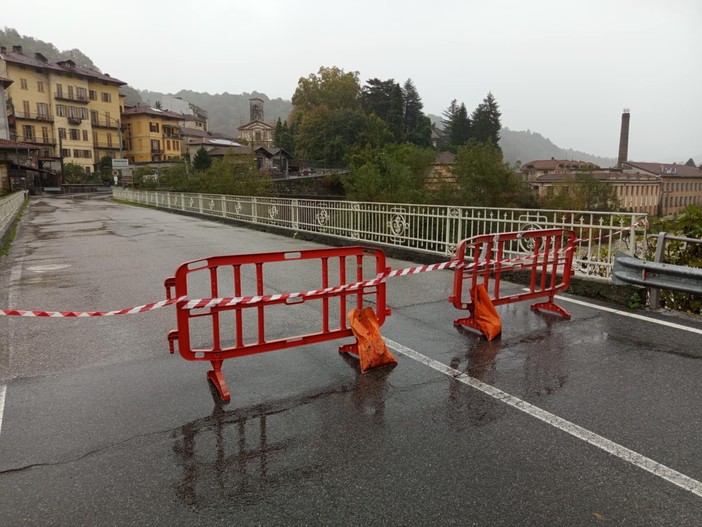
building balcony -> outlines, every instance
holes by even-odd
[[[61,92],[54,93],[54,98],[57,100],[69,101],[77,103],[85,104],[89,104],[89,99],[87,95],[85,96],[79,96],[75,95],[71,96],[69,94]]]
[[[74,125],[79,125],[82,123],[82,119],[78,117],[67,117],[67,120],[69,124]]]
[[[30,144],[37,145],[50,145],[52,146],[57,144],[57,140],[52,137],[41,137],[10,134],[13,141]]]
[[[28,113],[17,111],[14,112],[15,119],[19,119],[36,121],[47,122],[53,122],[54,120],[53,116],[48,113]]]
[[[163,152],[164,152],[162,148],[153,148],[153,146],[150,150],[152,155],[153,154],[163,154]]]
[[[120,143],[113,143],[94,141],[92,146],[96,149],[107,149],[120,150],[121,148],[119,144]]]
[[[120,128],[119,122],[115,119],[96,116],[92,115],[90,121],[93,128],[100,128],[111,129],[116,130]]]

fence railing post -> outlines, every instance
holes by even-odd
[[[665,248],[665,244],[666,232],[661,232],[658,234],[655,253],[654,262],[658,263],[662,263],[663,253]],[[656,288],[649,288],[649,305],[650,309],[655,310],[659,308],[660,304],[660,289]]]

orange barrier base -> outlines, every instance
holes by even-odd
[[[230,402],[231,396],[225,379],[221,369],[223,360],[212,360],[211,362],[213,369],[207,372],[207,377],[218,391],[223,401]]]
[[[486,337],[488,341],[492,341],[496,337],[501,334],[502,328],[501,320],[497,312],[487,291],[483,285],[480,284],[470,290],[472,302],[470,310],[471,316],[466,318],[458,319],[454,321],[454,325],[462,325],[473,329],[480,332]]]
[[[348,316],[352,332],[357,340],[356,344],[341,346],[340,351],[359,355],[361,373],[365,373],[371,369],[398,364],[397,360],[389,351],[380,333],[378,321],[372,308],[368,307],[360,309],[354,309],[349,312]]]
[[[554,303],[552,297],[548,301],[534,304],[530,306],[532,310],[541,310],[550,311],[558,314],[564,318],[569,319],[571,318],[571,314],[561,307]]]

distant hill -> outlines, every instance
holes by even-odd
[[[513,131],[503,127],[500,133],[500,146],[508,163],[513,164],[518,161],[523,164],[534,160],[555,158],[591,162],[603,168],[608,168],[616,165],[617,161],[615,158],[608,158],[591,155],[577,150],[560,148],[549,140],[538,133],[530,131]]]
[[[122,86],[119,91],[126,96],[124,104],[131,105],[142,103],[154,105],[159,100],[164,109],[183,111],[183,101],[190,102],[208,111],[208,126],[211,131],[221,132],[236,137],[238,133],[237,128],[250,120],[249,99],[258,97],[264,101],[264,117],[266,122],[275,123],[278,118],[286,119],[292,109],[292,102],[281,98],[270,99],[264,94],[256,92],[239,94],[213,94],[182,90],[174,94],[167,94],[146,90],[138,90],[129,86]],[[538,159],[570,159],[591,162],[604,168],[616,165],[616,159],[599,157],[571,149],[560,148],[538,133],[529,131],[514,131],[502,128],[500,144],[507,162],[513,164],[518,161],[524,163]],[[90,58],[78,49],[60,51],[52,44],[27,36],[20,35],[14,28],[0,29],[0,44],[10,49],[16,45],[21,45],[26,54],[41,53],[50,60],[60,60],[71,59],[77,64],[100,71]],[[429,115],[431,121],[441,127],[441,116]],[[115,70],[115,78],[128,82]],[[693,159],[698,163],[702,162],[702,154]]]
[[[182,90],[174,94],[165,94],[141,89],[138,93],[144,102],[152,105],[160,101],[163,109],[177,111],[181,111],[182,103],[181,99],[194,104],[208,111],[208,130],[220,132],[236,137],[238,133],[237,127],[250,121],[249,99],[254,98],[263,99],[264,121],[274,124],[278,118],[285,120],[292,110],[292,102],[280,98],[270,99],[264,94],[256,92],[239,94],[224,93],[220,94],[213,94]]]
[[[42,54],[48,59],[54,61],[71,59],[78,65],[100,71],[90,58],[77,49],[60,51],[52,44],[27,36],[21,35],[14,29],[5,27],[4,29],[0,29],[0,45],[10,50],[17,45],[22,46],[23,53],[33,56],[37,52]]]
[[[540,134],[529,130],[525,131],[513,131],[508,128],[502,128],[500,132],[500,139],[499,144],[503,152],[505,161],[511,165],[518,162],[522,164],[535,160],[552,159],[564,159],[584,161],[593,163],[603,168],[608,168],[616,165],[616,159],[596,156],[572,149],[566,149],[559,147]],[[439,129],[443,129],[443,118],[437,115],[429,114],[428,116],[433,124]]]

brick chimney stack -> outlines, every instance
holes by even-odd
[[[630,126],[630,114],[629,109],[624,108],[622,115],[620,137],[618,157],[617,167],[621,168],[623,163],[628,160],[629,124]]]

